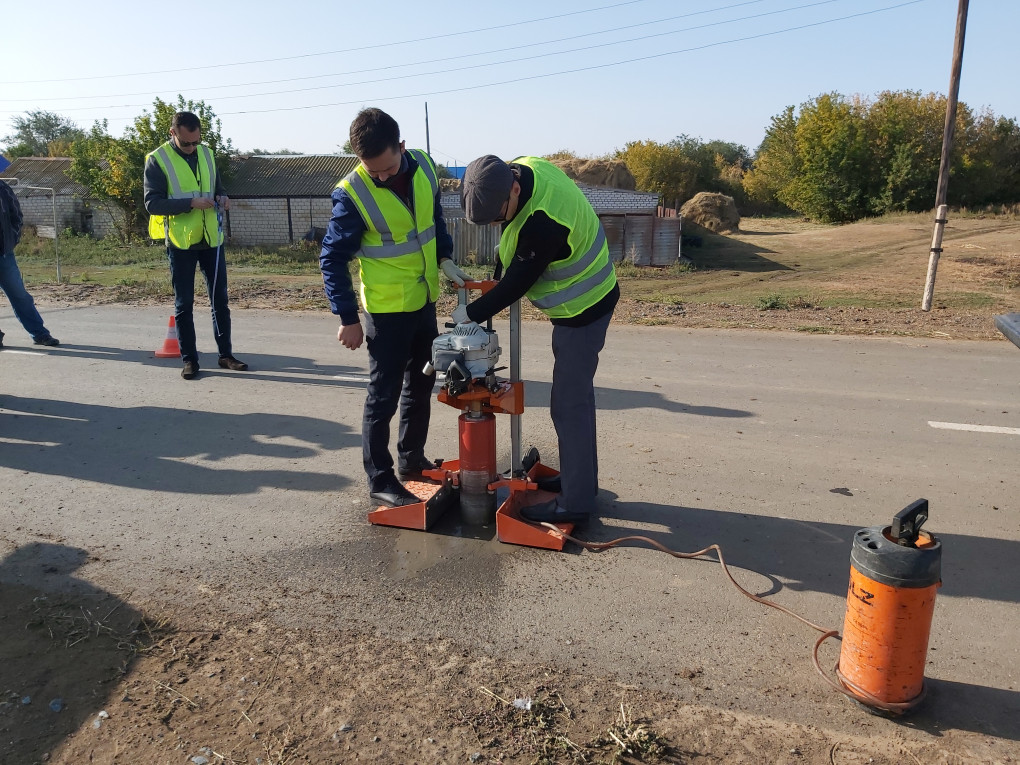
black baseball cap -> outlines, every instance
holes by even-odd
[[[474,160],[466,167],[465,174],[461,184],[461,205],[467,219],[473,224],[486,225],[496,220],[503,205],[508,199],[514,180],[513,172],[508,164],[495,155],[485,155]]]

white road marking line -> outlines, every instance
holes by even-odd
[[[957,423],[953,423],[929,421],[930,426],[937,429],[958,430],[965,431],[1016,435],[1020,435],[1020,428],[1016,428]]]

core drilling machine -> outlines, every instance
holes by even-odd
[[[441,386],[437,400],[462,412],[458,419],[459,447],[458,458],[438,462],[436,468],[422,471],[424,480],[408,482],[406,488],[423,501],[411,505],[377,508],[367,515],[372,524],[426,530],[454,505],[459,505],[462,522],[474,526],[490,526],[495,521],[497,538],[502,542],[562,551],[565,539],[547,527],[526,521],[519,513],[519,508],[553,499],[559,472],[542,464],[538,450],[531,446],[522,457],[520,420],[524,410],[524,385],[520,375],[521,310],[519,301],[511,305],[509,334],[510,356],[510,380],[499,378],[495,373],[507,368],[497,366],[502,349],[490,318],[484,327],[475,323],[447,325],[452,330],[436,337],[426,372],[434,371]],[[497,468],[496,442],[496,414],[510,415],[511,455],[510,468],[501,474]],[[495,280],[468,281],[458,292],[458,303],[466,304],[469,290],[480,290],[483,294],[497,285]],[[570,534],[574,524],[555,524],[563,533]]]

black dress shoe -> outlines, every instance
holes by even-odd
[[[391,507],[403,506],[418,503],[422,501],[397,481],[392,484],[387,484],[379,491],[374,491],[369,494],[371,498]]]
[[[430,461],[426,457],[421,457],[418,461],[413,461],[407,465],[399,466],[397,472],[400,479],[405,481],[414,478],[421,478],[423,470],[431,470],[441,466],[443,460],[438,460],[434,462]]]
[[[546,491],[557,494],[561,493],[561,479],[559,474],[552,476],[540,477],[534,480],[540,490]]]
[[[519,511],[521,516],[526,520],[534,522],[563,523],[583,523],[589,520],[589,513],[570,511],[558,505],[557,500],[553,499],[543,503],[521,507]]]
[[[222,368],[234,371],[244,371],[248,369],[248,365],[232,356],[223,356],[218,358],[218,365]]]

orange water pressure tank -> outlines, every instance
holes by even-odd
[[[920,498],[896,515],[891,526],[861,529],[854,535],[846,613],[837,676],[852,697],[879,713],[902,714],[917,705],[924,696],[924,672],[936,591],[941,584],[941,543],[932,535],[919,529],[928,516],[928,501]]]

